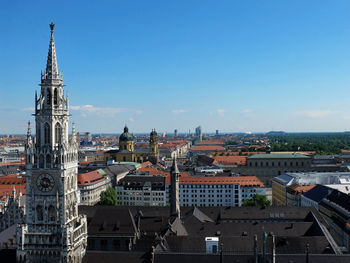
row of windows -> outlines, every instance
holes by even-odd
[[[34,155],[34,159],[33,166],[39,168],[56,168],[60,163],[65,162],[77,161],[77,156],[79,155],[75,154],[71,153],[72,154],[61,155],[52,157],[52,154],[48,154],[46,155],[40,154],[39,159],[39,163],[38,160],[37,155]],[[27,164],[32,163],[32,156],[28,154],[27,159]]]
[[[55,125],[54,132],[55,137],[54,138],[54,143],[57,144],[61,144],[62,140],[62,127],[58,121]],[[50,144],[51,142],[51,130],[50,125],[49,123],[45,123],[44,128],[44,144]]]
[[[201,185],[202,184],[196,185],[197,184],[193,185],[188,185],[186,184],[182,185],[181,183],[180,188],[233,188],[238,189],[239,185],[225,184],[219,184],[215,185],[211,184]]]
[[[47,94],[46,93],[47,97],[47,105],[51,105],[51,100],[52,96],[51,95],[51,91],[49,87],[46,92]],[[54,102],[53,100],[54,105],[57,105],[58,103],[58,91],[56,87],[54,90]]]
[[[274,161],[270,162],[266,161],[267,162],[260,161],[259,163],[258,161],[252,162],[253,161],[249,162],[249,166],[252,167],[254,165],[256,167],[260,166],[261,167],[269,167],[269,166],[273,167],[275,166],[275,162]],[[299,166],[299,163],[302,166],[304,166],[304,162],[302,160],[301,162],[295,161],[297,162],[289,161],[283,161],[285,162],[278,161],[277,163],[276,161],[277,167],[285,166],[289,166],[288,165],[292,167],[295,166]]]

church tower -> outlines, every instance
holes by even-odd
[[[26,213],[24,223],[17,226],[17,262],[81,262],[85,252],[87,237],[87,228],[86,217],[78,214],[78,190],[77,186],[78,158],[78,146],[76,141],[74,126],[72,130],[72,137],[68,137],[69,107],[68,96],[64,97],[63,84],[63,76],[58,70],[54,38],[54,23],[50,24],[51,34],[46,69],[41,75],[41,89],[39,97],[35,93],[35,126],[36,132],[35,136],[31,136],[30,124],[28,128],[26,148]]]
[[[177,166],[176,158],[173,158],[173,162],[170,173],[171,178],[170,193],[170,216],[175,217],[179,217],[180,219],[180,207],[179,188],[179,180],[180,174],[179,170]]]
[[[149,162],[150,160],[153,164],[157,164],[159,160],[158,142],[158,136],[156,130],[152,130],[150,134],[149,149],[150,150],[149,157]]]
[[[125,124],[124,131],[120,136],[119,139],[119,150],[122,151],[134,152],[134,137],[133,135],[129,133],[128,127]]]

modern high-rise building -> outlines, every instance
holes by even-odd
[[[78,148],[73,125],[71,138],[68,134],[69,108],[68,96],[64,96],[62,75],[58,70],[54,38],[54,24],[50,23],[51,35],[46,70],[41,75],[41,89],[39,97],[35,96],[35,110],[36,132],[35,136],[31,136],[30,125],[28,129],[26,148],[26,203],[24,224],[17,225],[17,262],[81,262],[84,255],[87,242],[87,224],[86,217],[78,214],[78,188],[77,184],[78,162]]]
[[[174,131],[174,137],[178,137],[178,130],[176,128]]]
[[[199,141],[202,141],[202,130],[201,126],[199,126],[195,128],[195,136],[198,137]]]

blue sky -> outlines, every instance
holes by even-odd
[[[172,132],[176,127],[181,133],[202,125],[204,132],[214,132],[216,128],[223,132],[262,132],[271,130],[300,131],[350,131],[350,1],[307,1],[303,0],[283,1],[162,1],[60,1],[54,4],[46,1],[20,1],[14,0],[0,3],[0,133],[25,133],[25,123],[31,118],[35,89],[39,90],[40,73],[45,67],[49,41],[49,22],[56,22],[55,37],[59,68],[64,73],[64,82],[70,97],[72,119],[80,131],[120,133],[126,122],[132,132],[146,132],[155,127],[158,131]]]

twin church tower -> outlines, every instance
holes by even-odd
[[[78,188],[77,184],[78,164],[78,148],[73,125],[71,138],[68,137],[69,111],[69,103],[68,96],[64,96],[62,75],[58,70],[54,39],[54,24],[50,23],[51,35],[46,68],[45,72],[41,74],[41,90],[39,96],[35,95],[35,125],[36,131],[35,136],[31,135],[30,124],[28,128],[26,151],[26,212],[24,223],[17,226],[17,262],[81,262],[84,255],[87,243],[87,224],[86,217],[78,214]]]

